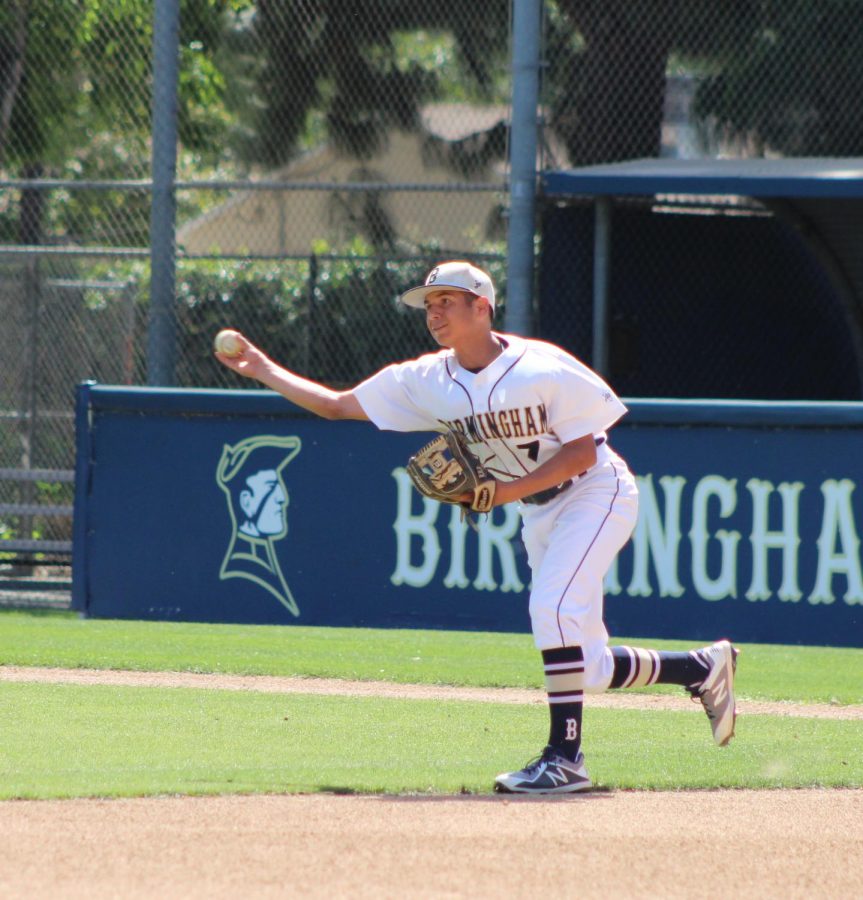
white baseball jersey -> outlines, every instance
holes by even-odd
[[[417,359],[388,366],[353,389],[365,413],[379,429],[399,431],[461,431],[493,476],[505,481],[526,475],[556,453],[562,444],[592,434],[599,437],[626,412],[626,408],[600,377],[570,354],[549,343],[510,335],[495,335],[504,345],[503,351],[491,364],[476,374],[461,367],[451,349],[425,355]]]
[[[624,461],[609,448],[605,433],[627,410],[603,379],[571,355],[552,344],[511,335],[496,334],[505,349],[492,363],[476,374],[462,368],[450,349],[388,366],[354,388],[354,394],[370,420],[380,429],[400,431],[461,431],[491,473],[502,481],[522,477],[554,455],[563,444],[593,434],[597,442],[597,464],[575,480],[572,486],[542,504],[519,504],[525,525],[522,533],[532,574],[530,614],[535,643],[539,649],[578,645],[583,648],[585,668],[584,690],[606,690],[613,668],[603,616],[602,578],[633,529],[637,513],[637,486]]]

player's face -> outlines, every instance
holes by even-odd
[[[443,289],[429,293],[425,299],[426,322],[428,329],[439,345],[449,348],[456,347],[459,343],[476,335],[480,329],[488,328],[488,319],[484,323],[481,316],[486,313],[477,306],[474,296],[465,291]]]

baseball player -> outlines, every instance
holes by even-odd
[[[441,350],[386,367],[352,389],[338,392],[279,366],[243,337],[239,356],[216,355],[225,366],[280,393],[290,401],[325,418],[368,420],[383,430],[459,432],[493,479],[492,505],[517,502],[523,519],[522,534],[532,575],[529,609],[534,642],[542,657],[550,717],[550,732],[545,750],[522,769],[497,776],[494,790],[510,793],[545,794],[585,791],[591,787],[581,747],[584,694],[664,683],[681,685],[704,705],[717,745],[726,745],[734,733],[736,711],[733,688],[737,651],[727,640],[685,653],[610,646],[603,618],[603,577],[635,526],[638,503],[637,484],[626,463],[611,447],[607,432],[627,410],[608,385],[582,362],[550,343],[494,331],[495,291],[489,275],[466,261],[448,261],[432,269],[423,284],[402,294],[402,303],[424,311],[428,329]],[[465,506],[473,505],[471,494],[461,498]]]

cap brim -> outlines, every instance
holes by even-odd
[[[400,296],[400,302],[405,305],[414,308],[421,309],[425,308],[424,302],[426,297],[431,293],[437,291],[444,290],[448,288],[477,296],[482,296],[475,292],[471,291],[460,285],[450,285],[440,282],[436,282],[433,284],[416,287],[407,291]]]

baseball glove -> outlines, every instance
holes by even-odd
[[[488,513],[493,507],[496,482],[470,448],[465,438],[458,432],[450,431],[440,435],[423,447],[409,459],[407,466],[408,474],[419,491],[426,496],[440,502],[462,505],[466,509],[482,513]],[[471,501],[460,499],[467,494],[473,495]]]

